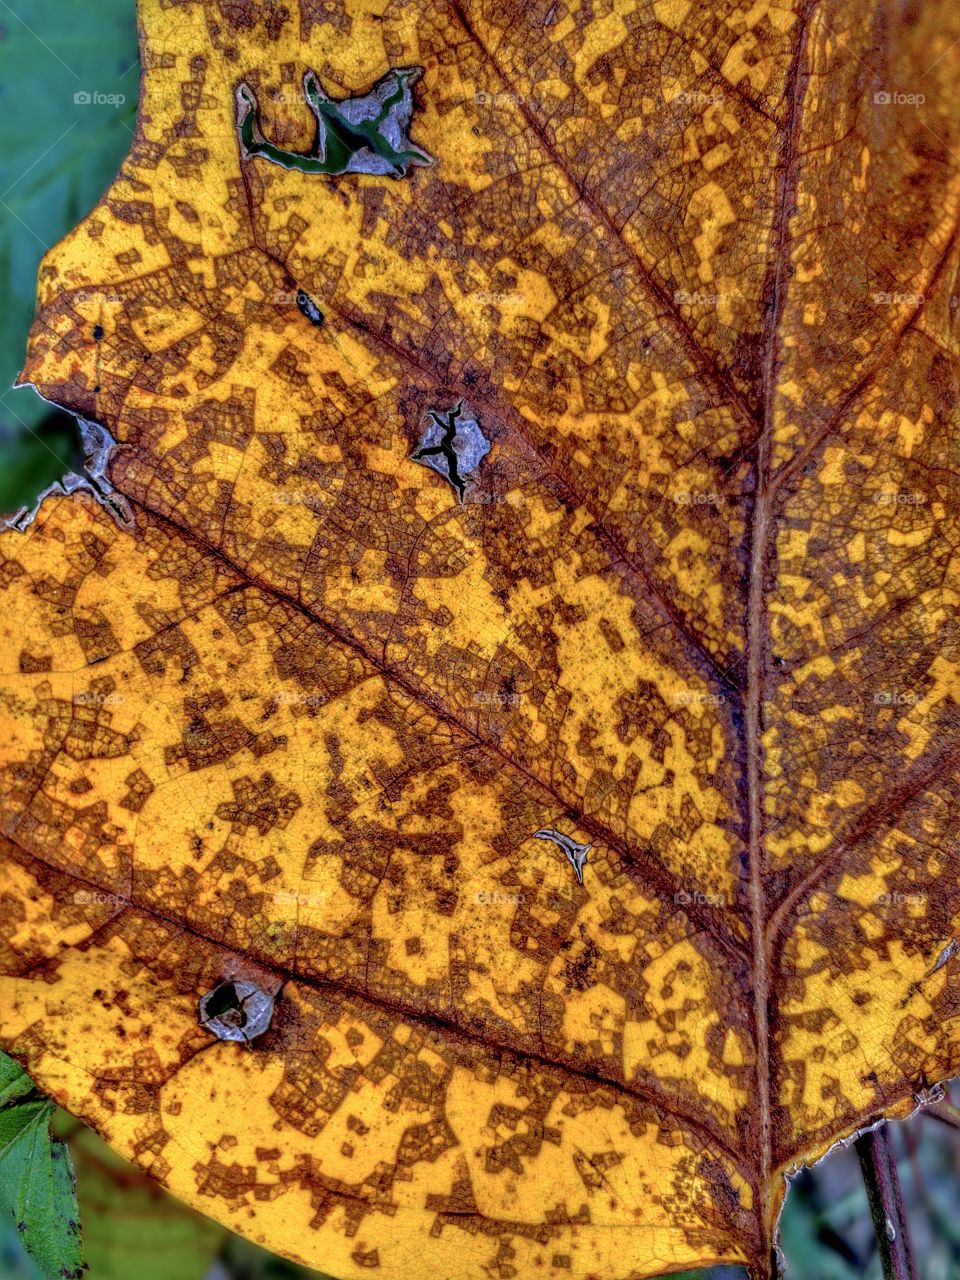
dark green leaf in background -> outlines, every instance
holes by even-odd
[[[31,504],[35,495],[78,463],[76,434],[62,413],[46,423],[52,409],[29,388],[9,390],[23,359],[34,304],[38,266],[44,253],[92,208],[116,173],[130,143],[135,120],[138,85],[135,0],[105,0],[67,5],[61,0],[1,0],[0,5],[0,112],[4,121],[4,143],[0,153],[0,411],[0,513]]]
[[[0,1053],[0,1107],[5,1107],[11,1102],[28,1095],[34,1088],[33,1083],[29,1077],[15,1061],[4,1054]]]
[[[0,1054],[0,1186],[0,1210],[16,1230],[23,1245],[43,1276],[56,1280],[82,1276],[83,1265],[78,1212],[71,1161],[66,1146],[51,1139],[50,1122],[55,1109],[54,1103],[34,1095],[32,1082],[10,1058]]]
[[[88,1280],[329,1280],[318,1274],[277,1257],[236,1236],[169,1194],[145,1173],[119,1156],[90,1129],[62,1112],[54,1125],[55,1132],[68,1138],[76,1170],[86,1259],[89,1267]]]
[[[89,1280],[203,1280],[224,1243],[229,1232],[170,1196],[149,1177],[119,1157],[91,1130],[75,1122],[70,1145],[77,1173],[86,1257],[90,1271]]]

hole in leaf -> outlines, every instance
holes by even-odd
[[[430,423],[418,446],[410,456],[414,460],[434,470],[450,483],[457,495],[459,502],[463,501],[467,480],[490,450],[490,445],[484,436],[475,417],[465,410],[462,400],[445,413],[432,409],[427,412]]]
[[[211,992],[201,998],[199,1005],[200,1024],[222,1040],[249,1042],[267,1030],[272,1020],[274,997],[254,984],[244,980],[222,982]]]
[[[242,150],[247,157],[257,156],[294,171],[338,176],[349,172],[402,178],[410,165],[432,165],[434,159],[411,142],[407,134],[414,107],[410,85],[421,75],[421,68],[410,67],[391,70],[366,94],[337,101],[324,91],[315,72],[308,71],[303,78],[305,101],[316,122],[313,144],[306,152],[289,151],[267,141],[262,132],[258,102],[253,90],[244,82],[237,87],[238,128]]]
[[[52,481],[35,497],[32,506],[21,505],[2,525],[22,532],[33,522],[44,500],[51,495],[66,495],[78,492],[87,492],[109,512],[119,526],[127,529],[133,527],[133,515],[125,497],[114,490],[107,476],[107,468],[116,442],[107,429],[100,424],[80,418],[73,418],[73,440],[79,435],[79,449],[70,449],[68,467],[61,477]],[[77,454],[83,460],[77,464]],[[77,465],[77,471],[73,469],[70,464]]]

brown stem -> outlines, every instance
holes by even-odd
[[[907,1223],[896,1164],[891,1151],[887,1124],[883,1124],[859,1136],[855,1144],[861,1167],[877,1239],[884,1280],[917,1280],[907,1229]]]
[[[960,1109],[949,1100],[944,1098],[923,1108],[920,1115],[928,1115],[955,1129],[960,1129]]]

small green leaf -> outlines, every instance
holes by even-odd
[[[34,1089],[32,1080],[15,1061],[0,1052],[0,1107],[5,1107],[8,1103],[29,1093]]]
[[[4,1055],[0,1055],[0,1196],[0,1210],[11,1217],[23,1245],[43,1273],[52,1280],[81,1277],[84,1268],[75,1185],[69,1154],[65,1146],[51,1138],[50,1121],[55,1109],[52,1102],[32,1096],[33,1084],[17,1064]]]

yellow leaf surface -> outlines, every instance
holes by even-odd
[[[44,260],[24,381],[114,435],[110,480],[133,514],[126,528],[88,494],[48,498],[31,524],[0,536],[1,1045],[52,1095],[183,1199],[263,1245],[337,1275],[634,1280],[724,1260],[768,1274],[786,1172],[880,1114],[906,1114],[922,1088],[959,1070],[960,800],[957,323],[960,13],[954,5],[593,0],[290,0],[141,0],[143,83],[138,133],[120,175],[96,210]],[[275,998],[270,1029],[247,1044],[215,1037],[198,1003],[225,982],[249,982]],[[363,144],[371,91],[410,105]]]

